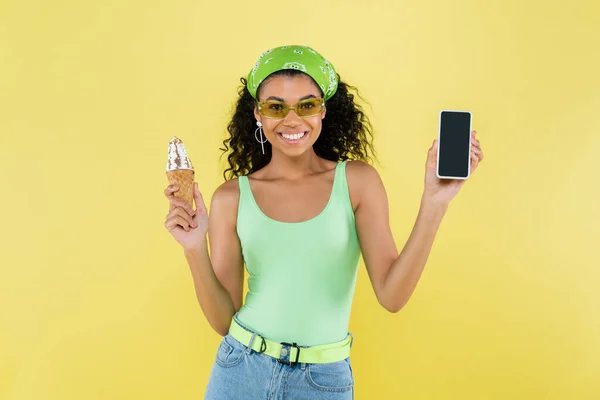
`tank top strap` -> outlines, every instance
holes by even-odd
[[[346,159],[345,161],[339,162],[336,168],[334,180],[333,194],[334,196],[340,204],[344,204],[353,213],[350,197],[346,174],[346,166],[348,161]]]
[[[244,175],[238,177],[238,183],[240,195],[239,200],[240,207],[243,204],[248,204],[252,202],[252,196],[251,189],[249,183],[248,177]]]

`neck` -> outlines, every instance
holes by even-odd
[[[265,172],[272,178],[280,178],[292,180],[299,179],[323,170],[323,160],[314,152],[313,148],[301,155],[294,157],[290,157],[279,152],[273,152],[271,159],[267,166],[265,168]]]

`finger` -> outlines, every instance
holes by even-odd
[[[438,140],[433,140],[432,146],[429,149],[429,153],[434,154],[437,152],[438,146]]]
[[[194,227],[197,225],[195,224],[193,216],[189,215],[184,209],[178,207],[170,212],[167,216],[167,220],[168,219],[175,216],[179,216],[183,218],[187,221],[190,226]]]
[[[164,191],[164,193],[167,198],[169,197],[179,189],[176,185],[169,185]]]
[[[475,171],[477,168],[479,164],[480,160],[479,161],[478,157],[475,156],[471,158],[471,167],[470,165],[471,172]]]
[[[165,220],[165,225],[169,231],[171,231],[179,226],[187,232],[189,232],[190,228],[189,225],[185,219],[180,216],[176,215],[166,221]]]
[[[473,148],[472,149],[472,154],[474,154],[478,157],[479,161],[483,160],[484,154],[483,156],[483,151],[479,148],[475,147]]]
[[[169,197],[170,205],[169,211],[171,211],[176,208],[178,207],[182,208],[191,215],[194,216],[195,212],[192,206],[184,200],[173,195]]]
[[[480,156],[474,153],[471,153],[471,168],[474,169],[476,168],[481,161],[481,160]]]
[[[165,196],[170,200],[170,206],[169,211],[170,211],[177,207],[181,207],[185,209],[193,215],[195,214],[193,207],[183,200],[175,196],[174,193],[178,191],[179,187],[176,185],[169,185],[164,191]]]
[[[172,219],[169,219],[165,221],[164,225],[169,232],[170,232],[178,228],[181,228],[177,223],[176,221]]]

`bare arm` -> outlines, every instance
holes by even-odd
[[[173,216],[166,223],[167,227],[180,244],[184,247],[184,253],[192,274],[196,295],[202,310],[209,323],[217,333],[223,336],[227,334],[233,315],[241,307],[243,284],[243,263],[240,244],[236,231],[237,207],[239,195],[237,188],[237,181],[229,181],[220,186],[213,196],[209,217],[200,192],[196,189],[194,196],[197,208],[192,218],[190,209],[184,214],[182,210],[186,207],[173,197],[169,199],[173,203],[180,204],[180,211],[172,211]]]
[[[388,201],[384,186],[376,170],[368,164],[357,162],[350,163],[348,177],[351,194],[357,204],[355,213],[357,230],[366,267],[377,298],[381,305],[391,312],[397,312],[404,307],[412,295],[421,276],[432,248],[434,240],[450,202],[466,181],[455,180],[440,180],[435,173],[438,145],[436,140],[429,150],[426,165],[425,187],[418,214],[410,236],[399,255],[390,229]],[[473,143],[471,153],[471,171],[475,171],[483,156],[480,145],[473,132]]]
[[[353,171],[349,173],[349,182],[355,187],[360,187],[358,203],[355,213],[356,224],[362,253],[370,280],[379,303],[387,310],[391,312],[398,312],[409,300],[420,278],[433,244],[436,233],[446,209],[446,207],[423,202],[411,234],[401,253],[399,254],[389,225],[389,209],[387,195],[383,184],[376,170],[368,164],[352,162],[351,166]]]

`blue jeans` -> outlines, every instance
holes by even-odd
[[[205,394],[205,400],[352,400],[354,381],[350,359],[324,364],[315,364],[299,363],[293,366],[279,361],[269,356],[258,353],[238,341],[228,334],[222,340],[217,353]]]

